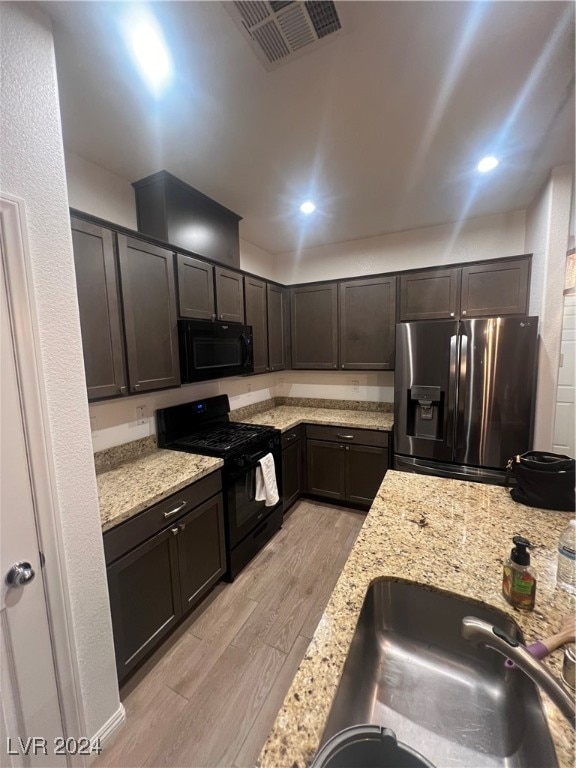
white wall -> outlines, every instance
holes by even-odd
[[[534,448],[540,450],[552,450],[554,441],[555,408],[560,356],[562,329],[563,298],[566,252],[569,232],[570,204],[573,179],[572,170],[569,166],[562,166],[553,169],[548,179],[527,211],[526,242],[527,251],[534,253],[530,303],[530,313],[540,316],[540,337],[534,441]]]
[[[71,207],[131,229],[137,229],[137,222],[134,189],[129,181],[100,166],[95,164],[72,152],[66,151],[65,155],[66,173],[69,203]]]
[[[272,255],[255,245],[241,238],[240,241],[240,267],[241,269],[261,276],[271,280],[277,280],[276,275],[276,263],[275,259]]]
[[[137,230],[137,216],[134,190],[130,181],[70,151],[66,151],[65,156],[69,203],[71,207],[133,230]],[[240,268],[272,280],[276,279],[274,257],[259,247],[241,238],[240,243]]]
[[[62,530],[75,651],[78,662],[85,730],[83,735],[92,737],[120,707],[119,701],[93,459],[91,448],[71,239],[52,32],[48,17],[33,3],[6,3],[2,5],[1,44],[1,93],[0,130],[2,137],[1,187],[3,191],[23,198],[26,204],[35,298],[49,422],[49,448],[56,478],[57,513]]]
[[[281,254],[275,257],[277,280],[285,284],[358,276],[386,272],[392,272],[429,266],[513,256],[525,253],[525,211],[515,211],[472,219],[456,224],[449,224],[396,233]]]

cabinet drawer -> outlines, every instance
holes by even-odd
[[[186,487],[107,532],[103,535],[106,564],[109,564],[190,511],[209,498],[220,492],[222,487],[220,471],[216,471],[208,476]]]
[[[282,448],[284,449],[301,438],[301,425],[299,425],[293,429],[288,430],[282,434],[281,439]]]
[[[341,427],[331,427],[319,425],[309,425],[306,425],[306,435],[308,439],[322,440],[343,443],[349,443],[373,446],[387,447],[389,443],[389,432],[364,429]]]

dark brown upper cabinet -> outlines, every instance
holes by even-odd
[[[174,257],[172,252],[123,235],[118,235],[118,244],[122,290],[130,391],[134,393],[161,388],[176,386],[180,383],[174,265]]]
[[[459,308],[460,271],[457,267],[447,269],[436,269],[422,272],[402,274],[400,278],[399,299],[399,321],[409,321],[429,319],[448,319],[457,315]]]
[[[240,273],[222,268],[215,267],[217,320],[243,323],[245,318],[244,305],[244,276]]]
[[[192,252],[209,259],[236,268],[240,267],[239,246],[239,223],[241,217],[166,171],[161,171],[132,184],[135,190],[138,225],[138,229],[142,233]]]
[[[272,284],[267,284],[268,346],[269,370],[274,371],[286,369],[288,354],[289,306],[286,289]]]
[[[493,264],[482,264],[462,267],[461,300],[461,315],[468,317],[481,317],[499,315],[507,315],[526,314],[528,310],[529,285],[531,261],[530,257],[526,257]]]
[[[214,267],[209,263],[178,253],[177,258],[178,292],[179,306],[179,315],[183,317],[207,320],[216,320],[214,285]]]
[[[399,321],[439,319],[454,317],[480,317],[504,315],[526,314],[528,310],[531,259],[529,255],[498,261],[467,265],[445,269],[436,269],[400,275],[399,303]]]
[[[254,374],[269,371],[268,358],[267,300],[266,282],[246,275],[244,282],[245,297],[246,324],[252,327],[253,343]]]
[[[338,369],[338,287],[336,283],[294,287],[291,292],[291,331],[292,365],[293,369]]]
[[[127,391],[125,366],[122,337],[122,326],[116,256],[114,249],[114,236],[111,231],[96,225],[72,218],[72,235],[86,381],[89,400],[122,395]]]
[[[396,280],[393,276],[361,280],[352,280],[339,283],[340,345],[340,369],[363,370],[389,370],[394,368],[396,307]]]

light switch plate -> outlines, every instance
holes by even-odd
[[[355,393],[359,393],[359,380],[357,379],[353,379],[351,380],[352,392]]]
[[[137,425],[142,425],[146,424],[147,418],[147,409],[145,405],[136,407],[136,421]]]

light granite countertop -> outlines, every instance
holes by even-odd
[[[221,459],[177,451],[157,449],[152,438],[127,444],[96,455],[97,481],[102,531],[104,532],[134,516],[145,509],[220,468],[224,464]]]
[[[318,746],[368,586],[375,577],[387,576],[414,581],[477,599],[507,612],[517,621],[529,643],[559,631],[563,618],[575,611],[575,599],[556,586],[557,540],[572,515],[529,508],[513,502],[506,488],[391,471],[386,475],[293,682],[258,761],[260,768],[303,768],[311,763]],[[531,558],[537,575],[536,608],[532,613],[513,609],[501,595],[502,563],[511,550],[511,537],[517,533],[527,536],[536,546]],[[574,733],[554,706],[543,694],[542,698],[561,768],[571,768],[574,764]],[[545,661],[559,677],[562,663],[562,651],[556,651]]]
[[[307,407],[287,405],[282,405],[253,415],[237,419],[247,423],[260,424],[274,427],[284,432],[294,428],[302,423],[307,423],[348,428],[358,428],[385,431],[391,431],[393,427],[393,413],[382,411],[369,411],[349,409],[338,409],[318,407]],[[234,419],[234,411],[230,415]]]

